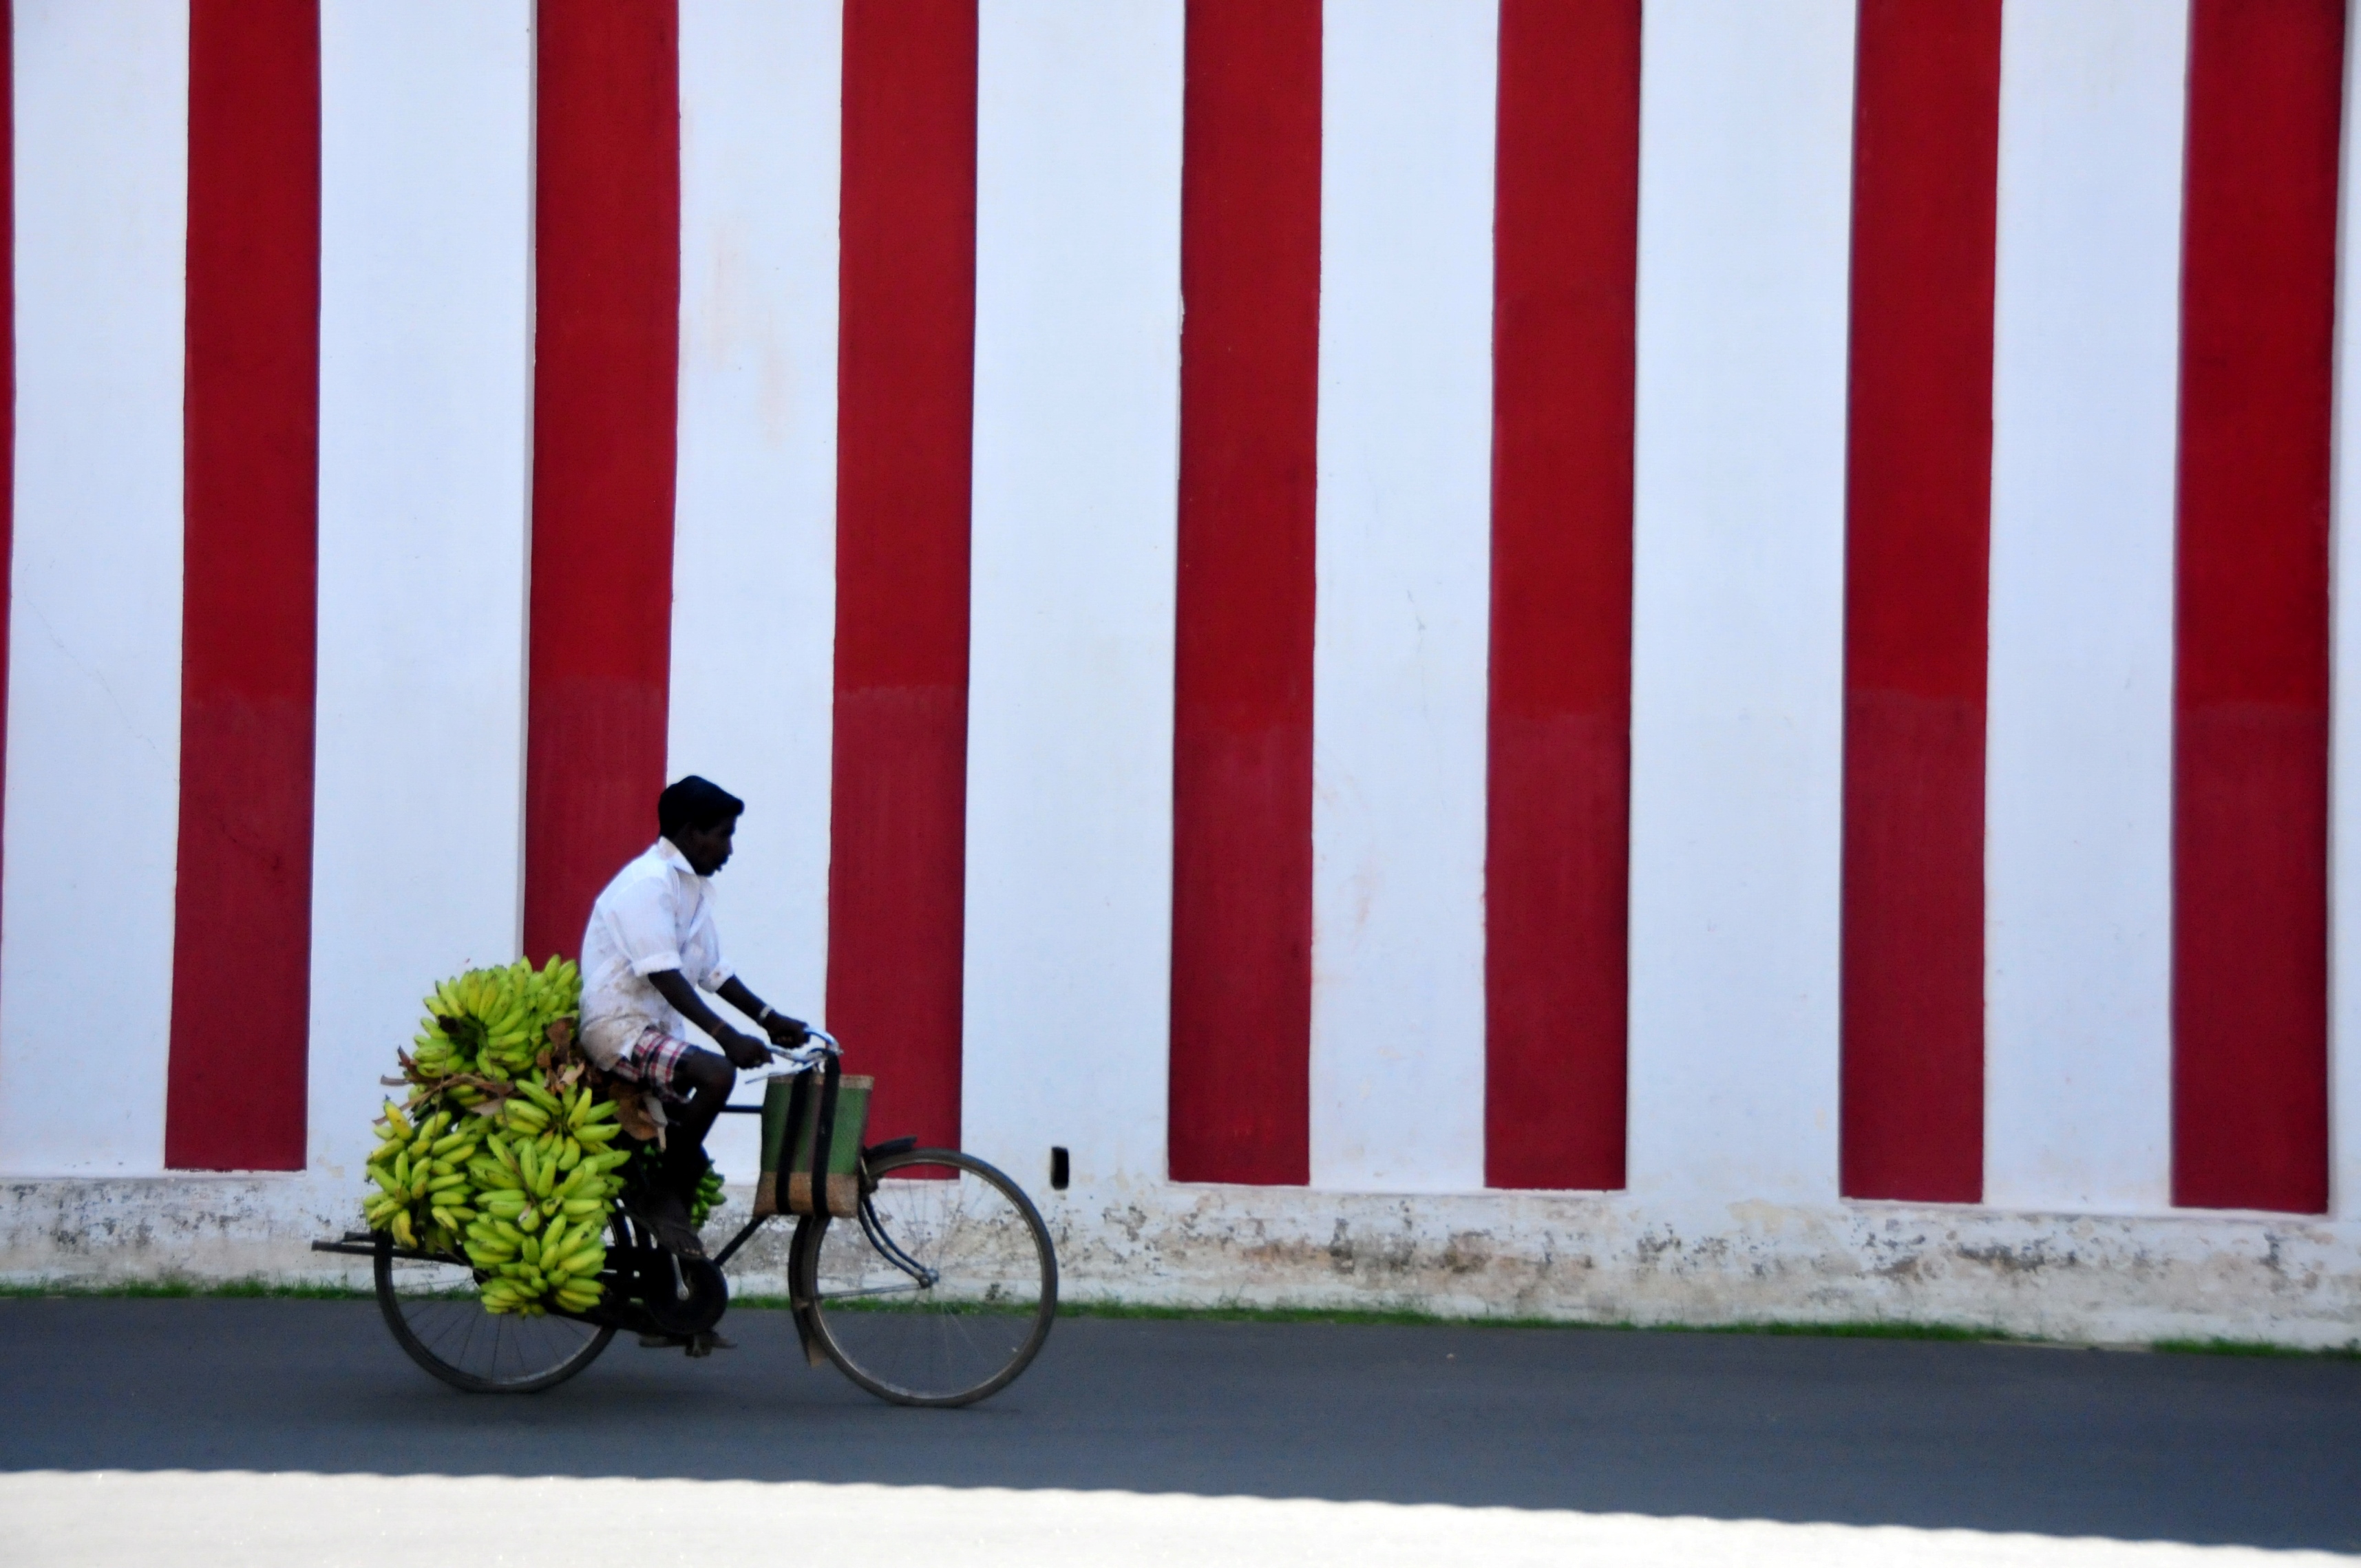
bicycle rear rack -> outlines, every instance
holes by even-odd
[[[311,1251],[370,1258],[378,1256],[380,1243],[378,1234],[369,1232],[347,1232],[335,1241],[312,1241]],[[404,1261],[466,1265],[467,1260],[451,1255],[428,1252],[422,1249],[389,1245],[386,1249],[390,1257]]]

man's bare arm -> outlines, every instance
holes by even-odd
[[[734,974],[723,982],[718,992],[722,999],[749,1018],[756,1021],[774,1044],[784,1047],[802,1045],[808,1037],[808,1027],[804,1022],[771,1008]]]
[[[742,1069],[756,1068],[769,1058],[762,1044],[728,1025],[708,1005],[677,969],[651,972],[645,978],[685,1019],[712,1037],[733,1066]]]

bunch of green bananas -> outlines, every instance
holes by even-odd
[[[690,1225],[701,1230],[711,1212],[726,1203],[723,1179],[709,1158],[688,1205]],[[636,1182],[643,1192],[651,1194],[662,1190],[669,1179],[664,1170],[664,1155],[654,1143],[639,1146],[640,1165],[625,1173],[627,1183]]]
[[[456,1075],[479,1076],[496,1082],[514,1079],[541,1066],[548,1048],[562,1045],[551,1026],[577,1011],[581,986],[578,965],[555,956],[538,971],[523,958],[508,966],[472,970],[439,983],[424,1001],[428,1011],[407,1062],[412,1078],[430,1086]],[[462,1103],[479,1103],[486,1094],[480,1085],[451,1085],[451,1093]]]
[[[488,1311],[540,1315],[551,1303],[577,1313],[596,1304],[602,1291],[597,1277],[606,1262],[604,1236],[609,1211],[623,1181],[615,1172],[631,1158],[631,1150],[607,1147],[620,1133],[612,1102],[594,1100],[587,1083],[555,1094],[533,1078],[524,1078],[506,1102],[481,1153],[467,1165],[474,1212],[463,1240],[469,1261],[489,1276],[480,1297]]]
[[[689,1206],[692,1228],[701,1229],[710,1212],[726,1202],[722,1179],[718,1170],[708,1162],[695,1196]]]
[[[456,1250],[458,1231],[475,1217],[467,1164],[481,1145],[482,1124],[477,1117],[463,1118],[468,1124],[454,1128],[455,1113],[448,1110],[421,1111],[416,1119],[389,1101],[378,1126],[382,1129],[379,1147],[368,1157],[365,1168],[378,1189],[364,1203],[365,1215],[372,1230],[389,1231],[401,1245],[445,1251]]]
[[[407,1105],[386,1104],[379,1147],[367,1163],[375,1187],[363,1206],[368,1224],[403,1245],[468,1261],[478,1270],[487,1310],[537,1315],[552,1309],[586,1311],[600,1299],[606,1223],[631,1151],[607,1147],[621,1134],[613,1102],[595,1097],[574,1036],[582,981],[576,963],[555,957],[538,970],[523,959],[507,966],[472,970],[437,984],[426,1000],[429,1016],[401,1067],[411,1091]]]

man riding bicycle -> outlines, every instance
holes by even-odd
[[[763,1044],[731,1025],[708,1005],[698,991],[710,992],[757,1024],[776,1046],[793,1047],[808,1039],[807,1025],[763,1003],[723,963],[708,881],[729,860],[743,802],[702,777],[688,775],[665,787],[658,800],[659,839],[620,870],[594,903],[582,945],[581,1040],[588,1056],[601,1069],[646,1091],[661,1104],[664,1124],[661,1186],[642,1216],[664,1245],[686,1256],[703,1257],[703,1246],[689,1221],[691,1201],[708,1166],[703,1141],[735,1085],[735,1070],[762,1067],[769,1058]],[[719,1046],[721,1055],[697,1047],[682,1036],[692,1025]]]

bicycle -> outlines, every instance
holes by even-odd
[[[658,1246],[649,1230],[619,1201],[609,1216],[609,1249],[599,1305],[578,1314],[557,1310],[532,1318],[486,1312],[476,1293],[488,1276],[462,1255],[401,1245],[387,1232],[356,1232],[312,1245],[315,1251],[371,1258],[377,1299],[392,1337],[417,1365],[446,1384],[470,1393],[544,1392],[586,1370],[621,1331],[702,1354],[729,1304],[723,1266],[772,1218],[796,1218],[788,1261],[789,1307],[808,1365],[829,1361],[860,1387],[892,1403],[928,1407],[967,1406],[1006,1387],[1037,1356],[1056,1317],[1057,1267],[1054,1248],[1037,1208],[1011,1178],[961,1150],[919,1147],[911,1136],[864,1146],[839,1135],[838,1107],[848,1088],[865,1093],[866,1080],[843,1079],[834,1037],[814,1029],[818,1051],[774,1052],[763,1105],[728,1105],[728,1113],[765,1116],[765,1177],[780,1201],[757,1213],[710,1259],[686,1258]]]

